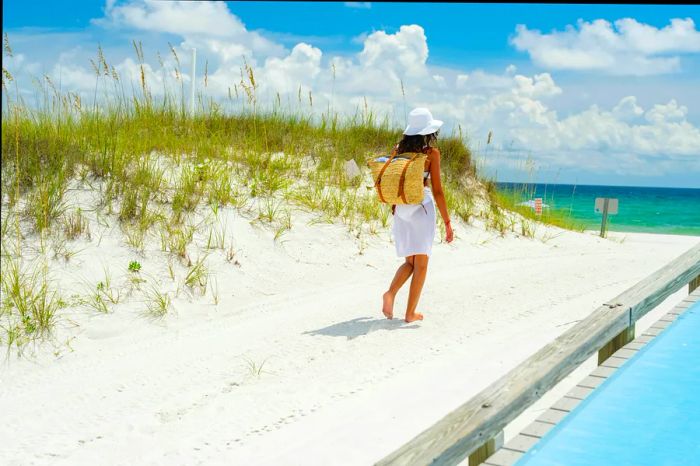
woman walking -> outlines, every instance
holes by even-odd
[[[408,119],[409,124],[403,133],[403,138],[394,148],[392,155],[413,152],[421,152],[427,155],[424,167],[424,198],[421,204],[400,204],[391,207],[394,218],[392,230],[395,242],[397,255],[405,258],[405,262],[399,267],[388,289],[383,296],[383,315],[392,320],[394,300],[401,286],[412,276],[405,318],[406,323],[424,319],[416,310],[426,276],[429,257],[431,253],[436,227],[436,203],[446,227],[446,240],[449,244],[453,239],[453,232],[446,205],[440,174],[440,151],[432,145],[437,139],[438,131],[444,122],[434,119],[427,108],[416,108],[410,112]],[[430,180],[431,187],[427,187]]]

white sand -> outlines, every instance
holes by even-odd
[[[454,244],[436,244],[419,309],[426,315],[426,321],[406,325],[401,319],[406,302],[407,285],[398,297],[393,321],[384,320],[380,310],[381,297],[400,262],[385,231],[362,246],[340,225],[307,225],[308,214],[294,214],[294,228],[275,244],[271,231],[252,226],[232,210],[226,210],[227,238],[232,235],[240,266],[226,261],[222,251],[212,252],[206,261],[216,273],[221,302],[215,307],[210,288],[204,297],[178,294],[172,314],[159,321],[145,318],[138,292],[104,316],[81,308],[68,309],[51,344],[27,351],[20,360],[12,353],[0,367],[0,465],[51,464],[221,464],[368,465],[396,449],[604,303],[700,241],[700,237],[612,233],[610,239],[540,227],[538,233],[545,241],[509,236],[501,238],[479,226],[458,225]],[[138,259],[143,266],[142,277],[174,293],[186,270],[176,265],[177,280],[170,280],[164,255],[154,240],[142,258],[124,246],[117,231],[93,225],[93,241],[77,244],[84,248],[55,274],[65,295],[84,290],[77,276],[94,286],[108,266],[117,282],[124,285],[129,260]],[[103,232],[101,244],[94,240]]]

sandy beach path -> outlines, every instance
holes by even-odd
[[[0,384],[0,439],[0,464],[300,464],[370,464],[404,443],[611,298],[700,241],[697,237],[628,234],[623,242],[603,240],[590,234],[564,233],[546,242],[515,238],[485,240],[484,232],[471,228],[454,245],[436,244],[420,309],[427,316],[424,322],[407,324],[402,321],[407,289],[398,296],[393,321],[382,318],[380,297],[399,262],[393,255],[393,247],[379,238],[359,257],[343,260],[351,254],[340,229],[327,238],[336,250],[309,245],[301,231],[277,251],[276,272],[263,266],[250,270],[245,279],[251,288],[264,282],[267,293],[250,293],[242,303],[233,295],[222,298],[221,311],[193,316],[180,315],[156,324],[131,316],[107,315],[92,331],[87,323],[73,351],[56,360],[43,359],[14,361],[3,366]],[[318,259],[304,265],[297,260],[302,257]]]

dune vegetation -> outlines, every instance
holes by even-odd
[[[140,284],[138,265],[129,265],[129,290],[114,285],[106,271],[104,278],[81,296],[64,297],[49,279],[52,261],[68,261],[75,252],[70,245],[77,240],[99,242],[94,232],[95,225],[119,225],[125,246],[141,253],[147,240],[156,239],[169,262],[185,269],[184,288],[206,294],[211,278],[203,257],[192,257],[193,247],[217,251],[235,262],[235,252],[226,242],[226,231],[215,221],[221,207],[233,207],[251,221],[272,230],[276,241],[292,228],[292,211],[298,209],[313,213],[314,222],[343,223],[356,238],[379,232],[390,225],[390,209],[377,201],[366,163],[369,158],[387,152],[400,138],[401,130],[366,107],[346,116],[328,111],[316,115],[283,107],[279,99],[260,111],[254,70],[246,64],[239,83],[229,90],[228,102],[218,102],[199,93],[197,112],[188,112],[181,68],[175,68],[174,82],[155,98],[143,71],[144,55],[140,44],[133,43],[142,72],[138,88],[125,81],[106,60],[100,48],[92,63],[95,74],[95,91],[92,102],[85,102],[78,93],[59,91],[48,75],[36,81],[39,105],[27,105],[10,70],[3,69],[2,150],[2,302],[0,306],[0,341],[8,347],[18,347],[48,336],[62,308],[79,305],[104,313],[136,288],[141,289],[149,316],[167,315],[170,297],[156,288]],[[534,238],[534,222],[541,221],[567,228],[577,228],[563,213],[535,217],[530,208],[519,208],[514,197],[499,193],[493,180],[480,180],[470,148],[460,132],[440,136],[438,146],[442,154],[446,198],[451,215],[467,224],[478,218],[502,235],[510,231]],[[354,158],[363,175],[348,179],[343,165]],[[87,204],[73,202],[80,193],[90,195]],[[313,107],[313,94],[301,95],[296,96]],[[192,245],[196,233],[206,237],[204,244]],[[5,55],[13,56],[5,36]],[[440,234],[444,236],[444,226],[439,219]],[[179,65],[175,49],[170,50]]]

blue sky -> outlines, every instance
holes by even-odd
[[[361,48],[361,44],[353,43],[352,38],[376,30],[396,31],[403,24],[421,24],[430,38],[431,63],[447,65],[485,66],[490,63],[508,63],[522,59],[522,54],[509,45],[508,38],[514,32],[516,24],[523,23],[534,29],[548,30],[575,23],[579,18],[584,20],[605,19],[611,21],[624,17],[632,17],[641,22],[658,27],[666,26],[670,17],[689,17],[700,24],[700,7],[689,5],[624,5],[476,4],[409,2],[371,3],[370,8],[349,8],[342,2],[226,2],[230,11],[240,17],[248,29],[265,31],[290,48],[302,39],[331,52],[351,52]],[[3,3],[3,29],[47,28],[65,31],[82,31],[90,27],[90,20],[104,15],[104,2],[91,0],[76,0],[65,3],[68,8],[51,8],[60,2],[42,0],[30,3],[10,0]]]
[[[387,83],[402,81],[406,85],[408,106],[428,106],[451,127],[462,126],[477,149],[489,129],[496,135],[496,145],[481,154],[484,166],[505,182],[525,177],[522,167],[528,157],[534,161],[538,181],[604,184],[700,187],[700,43],[700,7],[684,5],[583,5],[411,3],[374,3],[349,6],[342,2],[232,2],[204,9],[191,4],[181,26],[177,26],[179,5],[136,1],[99,2],[87,1],[31,3],[15,1],[3,2],[3,29],[21,60],[12,61],[15,73],[33,75],[59,73],[66,87],[89,88],[85,73],[99,41],[116,67],[127,73],[134,59],[130,40],[141,39],[157,78],[155,52],[168,55],[168,41],[182,51],[197,45],[199,56],[208,61],[213,75],[209,93],[223,95],[241,63],[236,53],[246,54],[269,84],[269,93],[291,94],[300,86],[341,109],[351,109],[363,97],[375,107],[400,114],[404,102]],[[329,76],[332,63],[341,74],[332,84]],[[172,13],[173,22],[162,24],[158,20]],[[187,18],[201,18],[200,26],[192,26]]]

